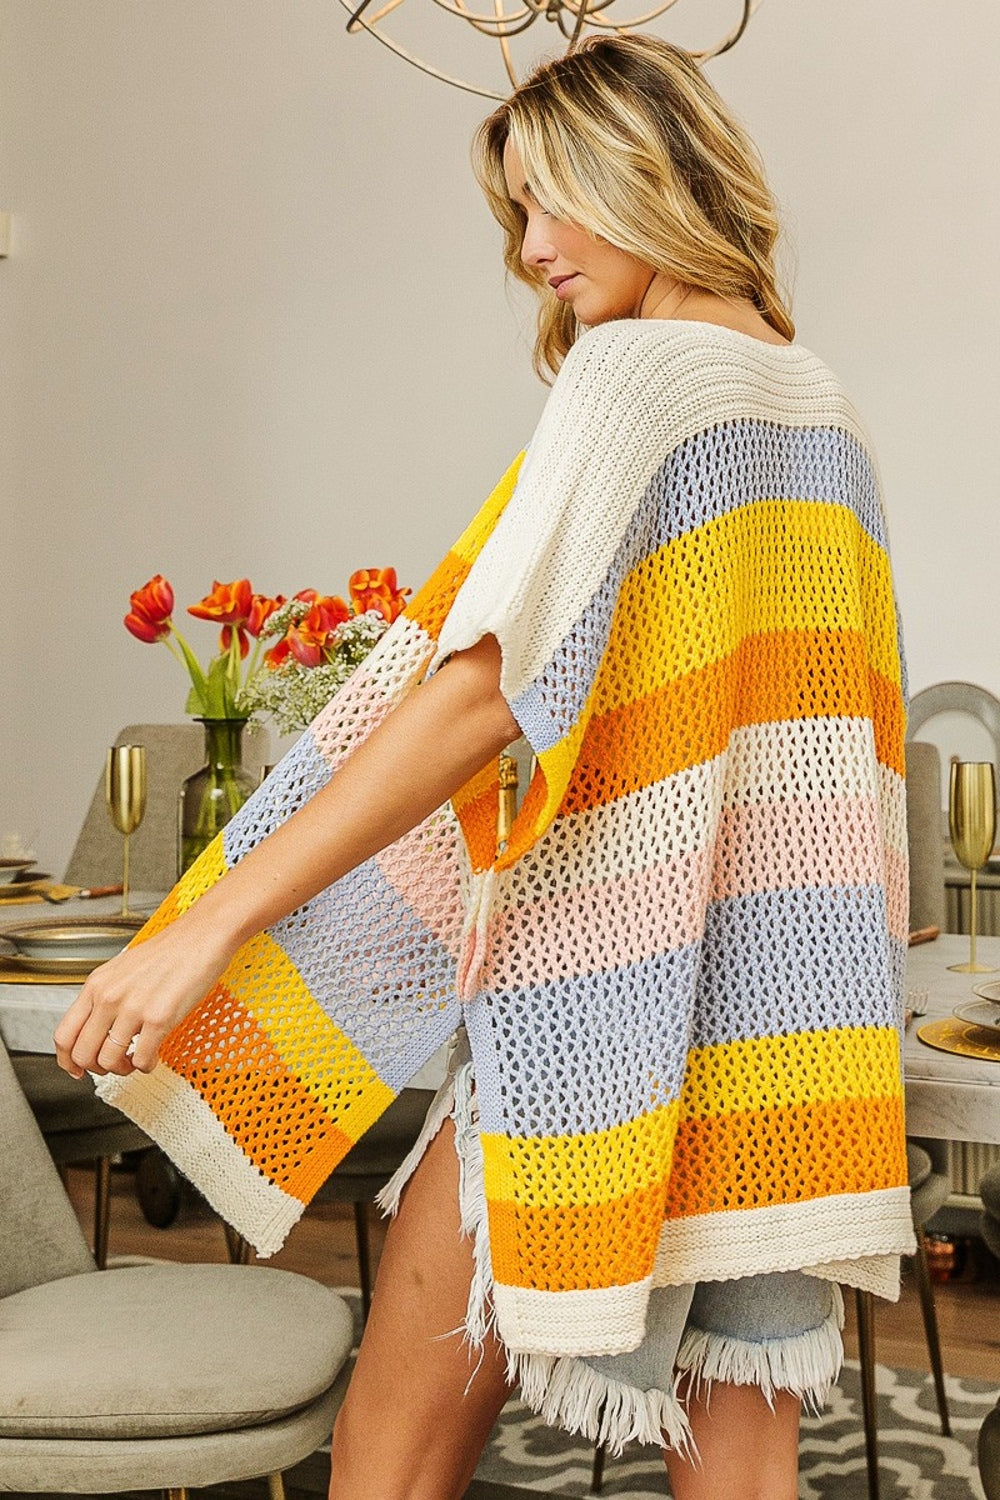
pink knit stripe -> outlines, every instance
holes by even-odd
[[[909,890],[907,857],[888,847],[885,852],[885,880],[887,897],[888,924],[891,935],[905,943],[908,937],[909,919]]]
[[[877,803],[870,798],[826,798],[750,804],[722,809],[716,843],[712,895],[713,900],[767,891],[815,886],[880,884],[884,878],[882,841]]]
[[[428,824],[446,815],[438,812],[429,820],[381,851],[376,857],[376,862],[383,876],[447,952],[457,959],[460,952],[465,913],[462,897],[462,872],[460,867],[457,837],[451,840],[437,839],[432,846],[433,871],[428,872]]]
[[[487,957],[481,983],[487,988],[532,985],[630,964],[689,944],[701,935],[711,859],[707,851],[700,850],[608,882],[579,887],[539,901],[529,908],[511,908],[494,914],[490,922]]]

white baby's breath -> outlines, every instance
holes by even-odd
[[[272,717],[279,732],[286,733],[304,729],[326,705],[369,653],[388,627],[386,620],[376,611],[372,610],[348,620],[336,628],[328,650],[334,659],[309,668],[290,656],[275,669],[265,666],[257,673],[241,695],[241,708],[250,715],[267,715]],[[283,636],[289,624],[305,617],[311,606],[294,600],[270,617],[263,636]]]

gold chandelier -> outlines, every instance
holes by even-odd
[[[618,15],[619,0],[493,0],[493,13],[478,12],[465,0],[432,0],[441,11],[465,21],[471,28],[498,41],[503,66],[513,88],[518,82],[511,50],[511,39],[524,33],[542,18],[556,26],[567,42],[566,53],[573,50],[589,29],[622,34],[651,24],[671,9],[679,0],[663,0],[634,16]],[[383,23],[403,6],[404,0],[359,0],[339,0],[349,14],[347,29],[352,35],[365,30],[400,57],[435,78],[482,97],[501,100],[506,96],[486,87],[457,78],[417,56],[385,31]],[[701,62],[719,55],[733,47],[743,35],[761,0],[739,0],[742,13],[732,28],[718,43],[691,54]]]

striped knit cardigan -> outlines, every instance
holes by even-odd
[[[272,1253],[335,1165],[464,1018],[474,1055],[497,1328],[511,1351],[610,1354],[639,1344],[650,1286],[797,1268],[895,1296],[899,1253],[911,1247],[899,1038],[907,918],[901,657],[876,470],[855,414],[831,372],[808,351],[693,322],[619,320],[586,333],[566,358],[531,444],[415,600],[215,844],[182,879],[137,941],[169,922],[320,787],[390,709],[450,654],[493,632],[503,649],[501,688],[538,761],[506,851],[496,857],[497,767],[488,767],[428,821],[245,946],[204,1001],[168,1038],[154,1074],[104,1079],[100,1092],[144,1127],[261,1254]]]

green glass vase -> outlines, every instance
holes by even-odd
[[[209,845],[256,789],[256,782],[242,764],[242,737],[247,719],[214,719],[202,718],[198,720],[204,727],[206,764],[183,782],[180,790],[178,814],[178,876],[182,875]]]

